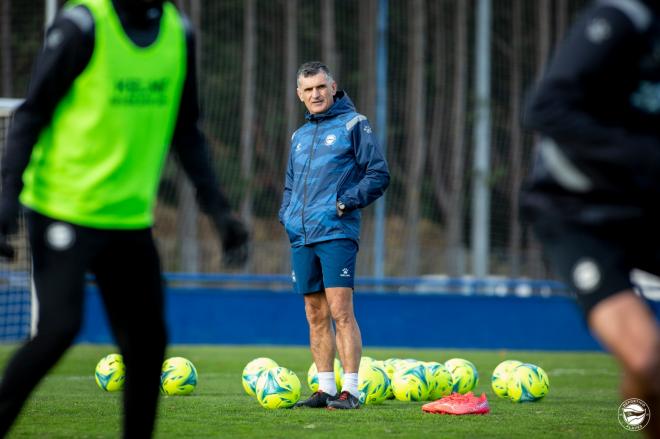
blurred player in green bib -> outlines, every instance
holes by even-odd
[[[153,213],[160,177],[170,145],[194,185],[201,209],[210,216],[222,240],[224,261],[230,265],[240,265],[245,261],[248,235],[243,225],[231,215],[229,205],[210,166],[208,149],[199,127],[193,33],[187,21],[168,0],[81,0],[68,3],[47,33],[45,45],[38,58],[26,100],[16,112],[2,163],[2,193],[0,197],[0,234],[3,239],[15,230],[19,204],[25,206],[33,261],[33,275],[39,307],[37,333],[9,361],[0,386],[0,437],[6,434],[34,387],[70,346],[81,326],[86,273],[92,273],[100,290],[112,329],[127,367],[124,401],[124,436],[143,438],[152,435],[158,399],[160,371],[166,346],[161,268],[152,235]],[[12,249],[5,243],[0,249],[9,257]]]

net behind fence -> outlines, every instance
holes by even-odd
[[[476,1],[472,0],[390,0],[387,36],[387,125],[376,125],[376,65],[378,0],[177,0],[197,28],[200,93],[204,117],[203,125],[214,155],[214,165],[235,208],[249,225],[253,236],[250,262],[244,274],[281,274],[289,272],[289,245],[277,217],[291,132],[303,123],[304,108],[295,95],[295,71],[301,62],[319,58],[330,66],[341,88],[346,90],[362,113],[370,119],[375,130],[386,132],[387,154],[393,176],[386,197],[385,248],[384,263],[386,276],[412,276],[440,274],[459,276],[470,274],[471,193],[474,108],[474,45]],[[517,218],[517,191],[527,169],[535,138],[520,129],[519,116],[524,96],[558,40],[585,0],[492,0],[492,92],[490,269],[493,274],[511,277],[548,277],[537,245]],[[166,272],[206,272],[228,271],[221,263],[219,244],[206,218],[197,211],[191,189],[177,165],[170,161],[166,166],[159,196],[155,232]],[[7,0],[9,14],[1,18],[12,30],[1,34],[3,53],[0,62],[5,96],[24,97],[31,61],[43,36],[43,4]],[[357,274],[372,276],[375,258],[383,257],[374,253],[374,207],[365,208]]]
[[[12,263],[0,258],[0,342],[23,339],[30,333],[31,317],[30,260],[27,244],[25,224],[24,220],[20,217],[18,234],[11,238],[16,250],[16,259]],[[11,116],[19,101],[14,99],[0,99],[0,152],[4,151],[5,141]]]

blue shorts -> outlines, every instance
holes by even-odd
[[[326,288],[339,287],[354,288],[355,265],[358,247],[354,241],[349,239],[337,239],[300,247],[292,247],[292,278],[295,291],[302,294],[312,293],[324,290]]]

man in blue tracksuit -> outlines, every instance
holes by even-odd
[[[358,373],[362,347],[360,331],[354,315],[352,298],[361,219],[360,209],[367,206],[383,194],[389,183],[389,172],[386,160],[366,117],[356,112],[352,102],[346,93],[337,90],[337,85],[325,64],[316,61],[303,64],[297,72],[297,94],[308,110],[306,114],[307,122],[292,135],[282,206],[279,212],[279,217],[286,230],[292,246],[292,276],[295,290],[304,295],[306,315],[310,326],[310,344],[312,355],[318,370],[319,390],[306,400],[299,402],[298,407],[345,409],[359,408]],[[336,349],[344,370],[343,387],[338,395],[333,368]],[[333,328],[333,319],[336,327],[336,337]]]

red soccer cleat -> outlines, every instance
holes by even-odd
[[[429,413],[462,415],[469,414],[485,414],[490,412],[489,405],[485,393],[478,397],[474,396],[471,391],[464,395],[457,393],[452,394],[435,401],[426,404],[422,406],[422,410]]]

